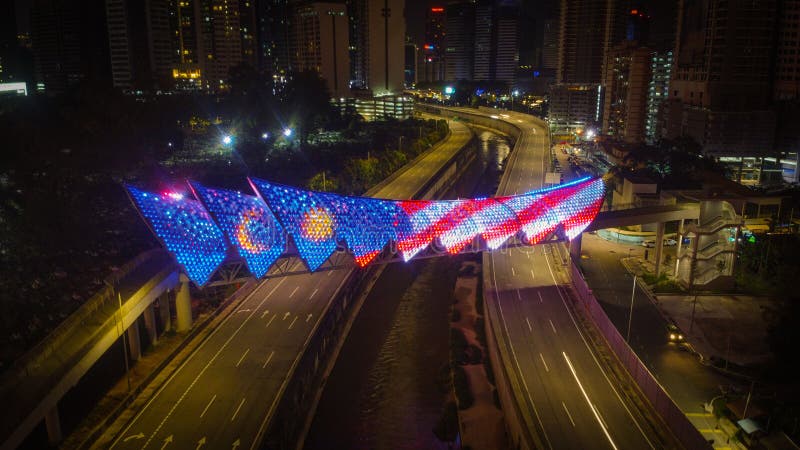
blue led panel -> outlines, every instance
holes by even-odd
[[[189,278],[199,285],[204,285],[226,256],[227,249],[224,236],[209,214],[198,201],[185,198],[181,194],[171,193],[161,195],[140,190],[131,186],[125,186],[139,211],[156,235],[184,269]]]
[[[227,237],[229,242],[236,248],[239,254],[245,261],[250,271],[255,277],[259,278],[265,275],[273,263],[284,253],[286,246],[286,238],[280,225],[272,213],[261,199],[255,196],[246,195],[236,191],[206,188],[198,183],[190,183],[195,194],[206,207]]]
[[[256,191],[267,204],[284,228],[292,237],[300,257],[306,264],[310,271],[314,271],[331,256],[338,246],[335,233],[336,227],[336,211],[332,211],[326,204],[330,204],[335,196],[328,194],[318,193],[270,183],[252,177],[250,181]]]

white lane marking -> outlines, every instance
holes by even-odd
[[[573,427],[576,427],[576,425],[571,415],[564,402],[562,400],[562,405]]]
[[[528,318],[526,317],[525,319],[528,327],[530,332],[531,330],[532,332],[532,327],[530,322]]]
[[[521,301],[522,299],[521,294],[519,289],[516,289],[516,292],[519,300]]]
[[[262,369],[265,369],[271,360],[275,353],[275,351],[273,350],[268,357],[262,367]]]
[[[538,296],[541,304],[542,302],[543,304],[543,298],[541,292],[542,291],[537,291]]]
[[[289,296],[289,298],[292,298],[299,288],[299,286],[296,286],[293,290]]]
[[[261,318],[263,319],[269,312],[269,310],[265,310],[263,314],[262,312]]]
[[[236,367],[238,368],[241,363],[245,357],[248,353],[250,349],[248,348],[243,354],[238,361],[235,366]]]
[[[555,334],[557,334],[557,331],[551,319],[548,319],[549,322],[554,333]]]
[[[238,414],[241,408],[245,402],[245,398],[243,397],[241,401],[231,418],[230,421],[233,422]]]
[[[318,288],[316,288],[312,293],[309,298],[310,301],[315,295],[318,291]]]
[[[195,377],[181,395],[175,402],[156,428],[151,436],[143,445],[142,449],[146,448],[153,438],[158,433],[165,423],[181,403],[191,389],[210,366],[225,349],[230,342],[234,339],[255,313],[266,301],[277,288],[284,282],[286,278],[282,278],[276,285],[268,295],[264,297],[254,309],[220,347]],[[185,360],[177,371],[175,371],[168,382],[163,384],[159,390],[139,413],[126,429],[126,431],[133,425],[164,389],[178,374],[193,357],[190,357]],[[196,355],[197,353],[222,327],[232,315],[229,315],[194,352],[192,356]],[[242,306],[259,290],[260,285],[242,302]]]
[[[277,314],[276,314],[272,316],[272,317],[267,323],[265,328],[269,327],[272,322],[274,321],[277,316]]]
[[[331,271],[328,272],[327,277],[330,277],[333,273],[332,269]]]
[[[203,418],[205,414],[212,404],[216,398],[216,396],[218,395],[214,394],[202,412],[200,416],[200,418]]]
[[[293,326],[297,320],[298,318],[296,315],[293,320],[290,324],[288,328],[290,331],[293,327]]]
[[[530,270],[531,278],[534,279],[535,279],[535,277],[534,270],[532,269]]]
[[[540,357],[541,360],[545,368],[546,372],[549,372],[549,368],[546,363],[542,353],[539,353]]]
[[[512,269],[512,276],[516,276],[516,273],[514,267],[510,268]]]
[[[626,403],[625,403],[617,390],[614,386],[589,345],[583,333],[569,308],[567,307],[566,300],[559,287],[552,270],[550,261],[545,253],[546,264],[563,305],[589,353],[610,387],[624,408],[644,439],[652,450],[656,448],[645,433],[638,421],[636,419]]]
[[[309,322],[313,315],[314,314],[310,313],[307,315],[306,322]]]
[[[601,419],[599,414],[597,410],[593,404],[590,400],[573,367],[566,353],[562,351],[562,354],[564,357],[575,380],[579,387],[586,401],[593,413],[608,440],[612,447],[616,450],[618,449],[604,423]]]
[[[494,257],[494,253],[490,254],[490,259],[492,267],[492,274],[493,288],[497,297],[497,302],[501,320],[506,334],[509,338],[509,345],[514,362],[516,367],[517,373],[521,375],[520,377],[528,398],[541,429],[548,448],[552,449],[553,447],[549,440],[547,433],[534,402],[526,380],[521,369],[513,344],[511,341],[510,336],[500,300],[500,294],[497,288],[497,284]]]

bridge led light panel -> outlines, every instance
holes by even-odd
[[[602,180],[586,178],[562,185],[514,196],[436,201],[426,200],[389,200],[344,196],[295,188],[253,178],[249,181],[257,196],[228,190],[207,188],[197,183],[189,183],[198,201],[173,194],[154,194],[126,186],[134,203],[157,236],[197,284],[203,285],[225,258],[229,248],[236,250],[254,276],[262,278],[279,257],[295,250],[311,272],[317,270],[338,250],[349,251],[358,265],[364,267],[377,257],[395,250],[406,262],[425,250],[455,254],[465,251],[495,250],[514,237],[529,245],[537,244],[559,229],[569,239],[575,238],[591,223],[603,203],[605,188]]]

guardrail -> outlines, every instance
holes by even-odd
[[[681,444],[688,449],[706,449],[712,447],[675,403],[630,347],[610,320],[594,296],[577,266],[572,261],[571,266],[573,285],[577,293],[580,304],[601,332],[609,346],[644,394]]]

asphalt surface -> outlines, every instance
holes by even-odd
[[[566,252],[559,244],[548,244],[527,248],[523,247],[487,254],[483,271],[489,271],[489,281],[485,287],[487,302],[494,298],[501,323],[495,324],[510,350],[510,360],[505,361],[507,372],[516,374],[524,392],[517,394],[519,406],[542,447],[556,449],[640,449],[655,448],[651,438],[643,430],[643,420],[619,393],[606,368],[602,367],[567,305],[570,300],[564,288],[568,283],[567,268],[564,264]],[[526,114],[508,113],[506,120],[519,126],[523,132],[516,145],[517,155],[510,158],[506,170],[507,181],[502,182],[497,195],[507,195],[524,192],[542,187],[550,156],[547,133],[543,126]]]
[[[110,447],[117,449],[198,449],[255,448],[279,400],[278,394],[290,378],[293,366],[324,313],[333,295],[349,274],[349,268],[264,280],[220,325],[153,396],[126,426]],[[382,198],[411,198],[471,137],[471,132],[462,124],[450,122],[451,137],[435,150],[422,157],[390,183],[371,195]],[[297,262],[294,268],[299,269],[301,263]]]

